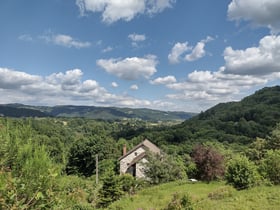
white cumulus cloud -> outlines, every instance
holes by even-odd
[[[274,72],[280,72],[280,36],[270,35],[261,39],[258,47],[254,47],[248,48],[244,50],[235,50],[231,47],[227,47],[224,52],[225,65],[224,70],[227,73],[243,75],[261,75],[270,74]]]
[[[76,0],[76,3],[80,10],[81,15],[85,15],[86,12],[102,12],[102,20],[107,23],[112,23],[121,20],[130,21],[136,16],[140,14],[147,14],[152,15],[163,11],[164,9],[172,7],[172,4],[176,2],[175,0],[127,0],[123,1],[117,0]]]
[[[3,96],[0,103],[24,103],[38,105],[82,105],[119,106],[144,107],[150,107],[153,103],[148,100],[137,99],[133,97],[125,95],[116,95],[109,92],[103,87],[100,86],[97,81],[91,79],[83,81],[82,78],[83,72],[79,69],[67,70],[69,71],[54,73],[45,77],[41,77],[36,75],[32,75],[24,72],[0,67],[0,94]],[[137,84],[130,87],[134,90],[138,89]],[[117,83],[113,82],[112,85],[117,87]]]
[[[80,85],[80,81],[83,74],[81,70],[79,69],[75,69],[73,70],[66,71],[66,73],[65,74],[60,72],[61,73],[55,73],[47,77],[46,76],[46,81],[51,84],[60,84],[63,90],[72,90],[76,88],[76,87]]]
[[[270,28],[273,33],[277,33],[280,32],[280,1],[278,0],[232,0],[230,4],[228,6],[228,16],[230,20],[234,20],[241,21],[239,20],[251,21],[253,24]]]
[[[141,42],[142,42],[146,40],[146,36],[144,34],[140,34],[132,33],[134,34],[130,34],[129,33],[128,38],[133,42],[131,43],[133,47],[138,47],[138,43]]]
[[[169,76],[171,75],[164,77],[159,77],[154,80],[150,81],[151,84],[158,85],[164,85],[171,84],[176,82],[176,78],[173,76]]]
[[[147,56],[142,58],[138,57],[131,57],[123,59],[101,59],[97,60],[97,65],[104,69],[107,72],[125,80],[136,80],[141,78],[145,78],[147,79],[155,73],[157,72],[156,65],[158,64],[157,57],[153,55],[149,55]]]
[[[175,44],[172,49],[168,56],[168,58],[169,62],[174,64],[175,63],[179,63],[181,58],[181,55],[188,51],[192,49],[192,47],[190,46],[188,46],[188,42],[182,43],[179,42]]]
[[[112,87],[117,88],[118,86],[119,85],[115,82],[112,82],[111,85]]]
[[[105,48],[101,51],[104,53],[106,53],[112,51],[113,49],[113,48],[109,46]]]
[[[70,47],[79,48],[86,48],[91,46],[91,43],[89,42],[83,42],[75,39],[68,35],[62,34],[55,34],[57,35],[51,34],[47,34],[49,35],[44,35],[40,37],[45,40],[47,42],[53,43],[53,44],[57,45],[72,48]]]
[[[130,34],[129,33],[128,38],[135,42],[145,41],[146,40],[146,36],[144,34],[140,34],[132,33],[134,34]]]
[[[196,104],[196,107],[190,107],[190,109],[203,110],[212,106],[218,103],[228,101],[239,100],[242,92],[258,85],[263,85],[267,83],[269,79],[265,77],[258,77],[247,75],[243,75],[225,74],[222,70],[214,72],[210,71],[198,71],[196,70],[189,74],[186,80],[187,81],[168,84],[166,86],[176,92],[167,95],[175,104],[178,100],[178,104],[184,101],[186,104],[190,104],[190,99],[192,102],[191,104]]]
[[[152,14],[158,13],[163,11],[164,9],[172,7],[172,4],[176,3],[176,0],[146,0],[146,7],[147,13]]]
[[[139,89],[138,85],[134,84],[135,85],[131,85],[130,88],[132,90],[138,90]]]
[[[0,88],[7,89],[17,89],[24,85],[29,85],[34,83],[35,82],[41,81],[42,78],[39,76],[27,74],[27,73],[19,71],[15,71],[7,68],[1,68],[0,66],[0,76],[1,74],[0,81]]]
[[[266,80],[247,76],[248,77],[240,77],[242,76],[237,77],[233,80],[231,76],[229,76],[226,78],[220,77],[219,73],[215,73],[207,71],[200,72],[194,72],[189,75],[189,80],[185,82],[168,85],[169,88],[179,91],[178,93],[174,94],[170,94],[169,97],[184,100],[198,100],[213,101],[218,102],[228,100],[233,100],[234,95],[239,94],[240,90],[252,87],[252,86],[266,83]]]
[[[191,53],[186,55],[185,58],[188,61],[194,61],[199,59],[205,56],[206,52],[204,48],[205,48],[205,44],[208,42],[213,40],[213,38],[209,36],[204,40],[202,40],[196,44],[197,45],[193,48]]]
[[[168,59],[170,63],[175,64],[181,62],[182,60],[189,61],[194,61],[199,59],[205,56],[206,52],[204,48],[205,48],[206,43],[212,41],[213,39],[212,37],[208,36],[207,38],[202,40],[197,43],[195,47],[189,45],[188,42],[181,43],[179,42],[177,43],[173,46],[171,51],[168,56]],[[185,53],[189,52],[190,51],[189,55]],[[184,55],[184,59],[183,57]]]

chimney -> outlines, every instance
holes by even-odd
[[[124,144],[123,147],[123,156],[126,155],[127,151],[126,144]]]

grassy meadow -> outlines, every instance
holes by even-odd
[[[138,192],[137,194],[131,196],[127,196],[109,206],[108,210],[160,210],[164,209],[176,193],[180,196],[189,195],[191,199],[194,209],[204,210],[247,210],[251,209],[260,210],[280,210],[280,186],[260,186],[245,190],[238,191],[222,182],[204,183],[200,182],[194,183],[185,182],[179,181],[181,182],[173,182],[151,187]]]

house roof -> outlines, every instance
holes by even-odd
[[[146,139],[132,149],[128,151],[125,155],[121,156],[118,160],[120,160],[124,158],[135,151],[139,148],[143,146],[145,147],[150,151],[156,153],[160,153],[160,149],[157,146],[147,139]]]

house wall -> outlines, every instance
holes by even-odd
[[[146,165],[144,164],[148,162],[146,158],[144,158],[140,161],[138,161],[140,162],[136,164],[136,177],[139,178],[145,178],[145,174],[144,171],[145,167],[144,166]]]
[[[135,151],[130,154],[129,154],[121,160],[120,161],[120,174],[125,174],[127,170],[129,165],[132,161],[135,158],[139,155],[143,153],[144,151],[145,153],[145,149],[143,147],[139,147],[139,148],[135,150]],[[136,170],[136,175],[138,178],[137,174],[137,171]],[[136,166],[138,165],[140,164],[136,164]],[[137,167],[136,169],[137,170]],[[140,171],[140,168],[139,169]]]

